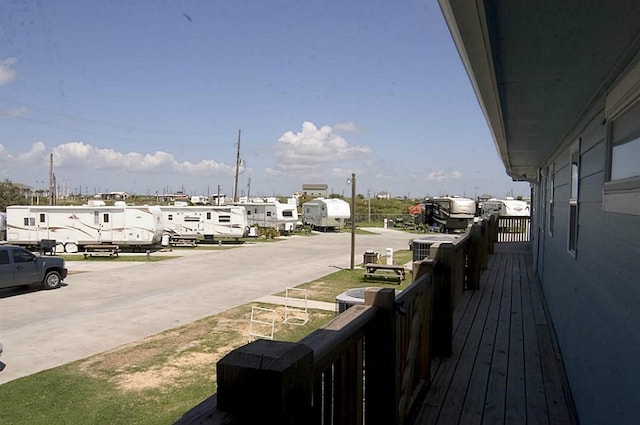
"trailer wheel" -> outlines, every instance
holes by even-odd
[[[59,287],[61,283],[61,276],[59,272],[55,271],[50,271],[46,273],[45,277],[42,282],[42,285],[43,289],[54,289]]]

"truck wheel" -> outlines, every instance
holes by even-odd
[[[59,272],[55,271],[49,271],[45,276],[45,277],[42,282],[42,285],[44,289],[54,289],[59,287],[61,283],[61,276]]]

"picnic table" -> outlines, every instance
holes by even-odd
[[[365,270],[364,277],[365,281],[369,278],[380,278],[397,280],[399,285],[405,278],[406,269],[401,265],[378,264],[376,263],[366,263],[364,266]]]
[[[85,259],[88,256],[102,256],[117,257],[119,252],[119,246],[110,244],[98,244],[94,245],[85,245],[83,255]]]

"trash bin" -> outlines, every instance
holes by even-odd
[[[371,263],[376,264],[377,264],[378,260],[378,254],[373,251],[369,250],[364,253],[363,258],[363,264]]]
[[[48,254],[52,255],[54,252],[54,247],[55,249],[57,243],[56,240],[48,239],[42,239],[39,246],[41,255],[42,254]]]

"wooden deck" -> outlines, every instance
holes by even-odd
[[[442,424],[577,424],[577,419],[563,364],[538,280],[532,269],[532,259],[528,243],[496,243],[495,253],[490,256],[488,270],[483,272],[479,291],[466,291],[455,311],[453,335],[453,356],[445,359],[435,359],[432,365],[432,384],[412,425]]]

